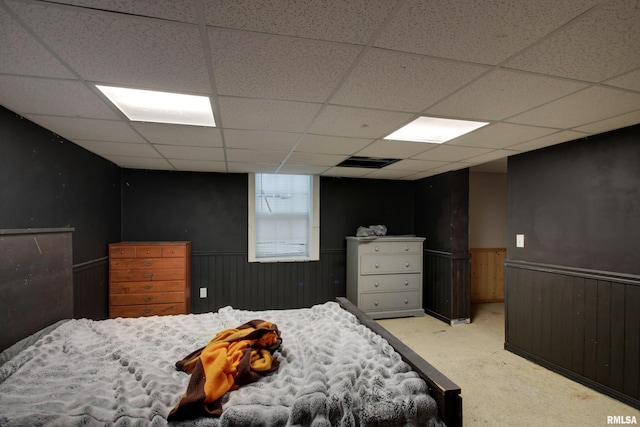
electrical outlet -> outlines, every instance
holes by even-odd
[[[525,238],[524,234],[517,234],[516,237],[516,247],[520,248],[524,248],[525,246]]]
[[[203,288],[205,287],[201,288],[200,289],[200,298],[207,298],[207,288]]]

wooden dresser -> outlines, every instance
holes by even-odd
[[[134,317],[160,315],[187,314],[191,312],[191,242],[122,242],[109,245],[109,314],[110,318],[121,317]]]
[[[384,318],[410,316],[424,316],[424,311],[422,307],[423,267],[423,237],[390,236],[376,237],[347,237],[347,298],[372,318]]]

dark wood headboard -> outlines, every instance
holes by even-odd
[[[18,341],[59,320],[73,318],[72,232],[74,228],[48,228],[46,229],[0,229],[0,323],[3,327],[0,337],[0,351],[4,350]]]

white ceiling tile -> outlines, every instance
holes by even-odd
[[[210,92],[210,85],[202,49],[198,27],[194,25],[142,18],[127,15],[83,9],[62,7],[51,4],[11,3],[17,14],[67,63],[71,66],[86,80],[144,88],[161,88],[165,90],[203,92]]]
[[[178,146],[154,144],[154,147],[165,157],[170,160],[174,159],[179,160],[192,160],[215,161],[225,161],[224,152],[223,148],[197,147]]]
[[[622,0],[605,1],[590,13],[586,13],[562,29],[506,63],[509,67],[594,82],[599,82],[640,67],[640,9],[636,1]]]
[[[310,133],[336,136],[362,138],[378,138],[386,136],[408,122],[414,116],[408,113],[384,111],[358,108],[328,105],[320,114],[313,124],[309,129]]]
[[[119,166],[125,168],[141,169],[164,170],[176,170],[167,160],[159,158],[151,158],[131,157],[115,155],[106,155],[104,157]]]
[[[482,120],[501,120],[566,95],[588,87],[584,83],[529,74],[501,69],[496,69],[426,111],[425,113],[448,117]]]
[[[558,2],[554,0],[540,0],[523,2],[519,0],[512,0],[488,2],[452,2],[448,0],[435,0],[431,1],[411,0],[402,9],[375,43],[375,46],[442,57],[487,64],[497,64],[579,15],[596,3],[596,0],[576,0],[568,2]]]
[[[170,159],[170,161],[174,166],[177,170],[199,172],[227,172],[226,163],[222,161],[196,160]]]
[[[606,82],[607,85],[615,86],[621,88],[632,90],[640,92],[640,69],[631,72],[607,81]]]
[[[218,128],[170,124],[152,123],[132,122],[132,126],[144,137],[149,141],[156,144],[194,146],[215,147],[222,147],[222,137]]]
[[[47,0],[54,3],[73,5],[90,8],[120,12],[128,14],[153,17],[169,20],[194,23],[198,21],[198,12],[196,8],[196,2],[177,2],[174,0],[137,0],[133,1],[129,0]]]
[[[434,59],[412,54],[393,52],[380,49],[370,49],[358,64],[331,101],[335,104],[403,111],[420,112],[445,96],[476,78],[489,69],[488,67]]]
[[[411,157],[430,149],[430,144],[411,142],[384,140],[378,140],[355,154],[358,156],[363,156],[387,158],[398,158],[402,159]]]
[[[475,131],[447,142],[448,145],[485,148],[504,148],[526,141],[553,133],[557,131],[556,129],[528,126],[516,124],[502,123],[495,123],[481,128]]]
[[[310,124],[320,108],[319,104],[243,98],[219,97],[221,121],[226,128],[250,130],[296,132],[303,132]]]
[[[320,175],[328,169],[327,167],[323,166],[310,166],[306,165],[284,164],[276,171],[281,174],[299,174],[316,175]]]
[[[161,158],[161,155],[149,144],[123,143],[117,142],[82,140],[73,140],[74,143],[94,153],[103,156],[125,156],[136,157],[157,158]]]
[[[573,130],[595,134],[600,133],[637,124],[640,124],[640,109],[635,111],[600,121],[594,122],[583,126],[577,127]]]
[[[335,166],[348,158],[348,155],[322,154],[298,152],[293,152],[287,159],[287,164],[307,165],[318,166]]]
[[[31,77],[25,77],[0,75],[0,97],[3,101],[3,105],[21,114],[52,115],[117,120],[121,118],[110,108],[93,92],[80,82],[64,80],[53,80]]]
[[[371,173],[367,175],[367,178],[380,179],[404,179],[408,176],[415,174],[417,172],[414,170],[401,170],[397,169],[393,170],[386,168],[380,169],[374,169]]]
[[[226,129],[224,133],[225,141],[225,147],[230,148],[267,150],[284,151],[291,151],[303,133],[285,132],[267,132],[231,129]]]
[[[493,151],[495,149],[489,148],[480,148],[457,146],[450,145],[445,143],[445,144],[438,145],[434,148],[412,157],[414,159],[437,161],[452,162],[460,161],[483,154]]]
[[[590,134],[568,130],[566,131],[560,131],[553,134],[515,145],[509,147],[509,150],[520,151],[529,151],[573,140],[582,138]]]
[[[72,140],[102,140],[114,142],[146,143],[127,123],[119,121],[64,117],[59,117],[40,115],[27,114],[25,117],[45,128],[50,130],[67,139]]]
[[[362,48],[355,46],[269,35],[209,28],[211,49],[215,53],[213,61],[217,92],[222,95],[239,96],[294,100],[312,102],[325,102],[341,77],[349,68]]]
[[[495,151],[478,156],[465,160],[465,163],[468,163],[468,165],[476,165],[481,164],[499,159],[505,158],[512,155],[519,154],[519,153],[515,151],[505,150],[495,150]]]
[[[277,163],[281,163],[285,158],[288,153],[284,151],[275,151],[259,150],[251,149],[253,150],[241,149],[227,149],[226,152],[227,160],[230,162],[241,162],[246,163],[253,162],[274,164]]]
[[[424,160],[408,159],[404,159],[392,164],[385,167],[384,169],[391,170],[397,169],[407,171],[411,171],[415,173],[415,171],[424,171],[432,169],[438,167],[442,166],[447,162],[438,161]]]
[[[640,109],[640,93],[633,93],[607,87],[594,86],[532,110],[509,119],[510,122],[546,126],[565,129],[581,126],[589,123]]]
[[[363,177],[371,173],[374,170],[369,168],[345,167],[334,167],[322,173],[323,176],[346,177],[358,178]]]
[[[373,142],[373,139],[365,139],[349,138],[309,134],[305,134],[303,138],[295,148],[296,151],[303,152],[315,153],[338,154],[351,155],[355,153]]]
[[[208,25],[214,26],[247,30],[262,33],[272,33],[312,39],[320,39],[359,44],[366,44],[379,25],[383,22],[393,7],[393,3],[386,0],[372,0],[365,2],[356,2],[349,0],[334,0],[329,4],[312,0],[290,0],[282,1],[260,0],[234,0],[230,1],[205,1],[205,15]]]
[[[235,173],[274,173],[279,166],[279,164],[254,163],[234,162],[227,162],[228,172]]]
[[[4,8],[0,8],[0,42],[0,73],[62,78],[73,78],[73,74],[68,71],[51,53],[36,40],[19,24],[11,18]]]

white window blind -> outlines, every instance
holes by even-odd
[[[250,202],[249,257],[250,261],[285,261],[318,259],[319,242],[318,211],[318,203],[317,178],[307,175],[255,174],[253,179],[250,175]]]

